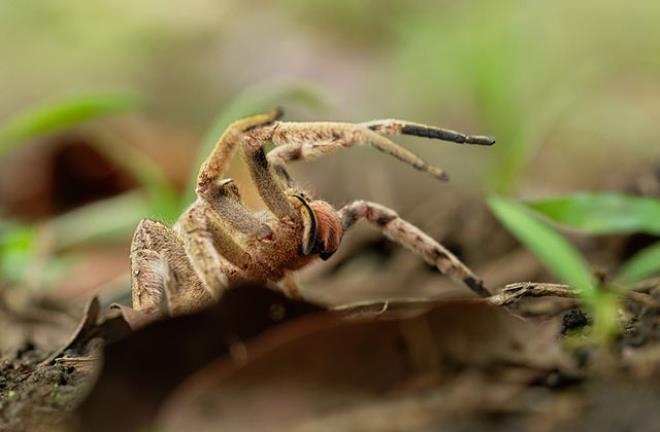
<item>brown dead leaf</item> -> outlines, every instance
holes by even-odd
[[[401,312],[381,314],[378,320],[347,320],[337,313],[305,317],[268,331],[253,341],[241,346],[241,360],[223,358],[198,372],[175,391],[161,410],[157,426],[170,430],[247,430],[289,430],[309,424],[318,424],[318,419],[328,416],[338,418],[348,410],[359,410],[377,402],[396,403],[397,398],[418,394],[440,388],[458,371],[473,370],[486,377],[528,382],[534,376],[566,365],[557,344],[558,326],[553,324],[537,325],[516,318],[479,300],[435,303],[431,310],[401,318]],[[535,373],[511,374],[511,370],[527,370]],[[371,430],[365,427],[355,430]]]
[[[272,290],[253,285],[244,285],[227,291],[218,304],[194,314],[160,321],[147,325],[128,337],[106,347],[104,354],[104,367],[94,388],[79,409],[83,431],[129,431],[142,430],[151,425],[161,403],[176,386],[189,375],[219,357],[223,357],[230,353],[240,356],[240,347],[243,342],[274,326],[303,315],[324,310],[319,306],[288,299]]]
[[[82,318],[77,327],[68,340],[57,350],[52,353],[47,359],[42,362],[42,365],[49,364],[57,358],[61,356],[66,350],[70,348],[83,337],[91,329],[96,326],[100,311],[100,305],[98,299],[95,297],[88,301],[84,309]]]

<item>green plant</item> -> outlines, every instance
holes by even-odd
[[[660,200],[652,198],[633,196],[617,193],[602,193],[598,194],[584,193],[570,195],[531,202],[527,205],[554,223],[564,227],[594,235],[603,234],[620,234],[643,233],[656,236],[660,236]],[[627,285],[660,273],[660,241],[637,253],[622,266],[614,281]]]
[[[494,214],[513,235],[523,244],[527,247],[562,281],[572,287],[577,295],[592,314],[593,320],[593,333],[596,340],[602,342],[609,340],[616,333],[616,317],[617,301],[610,291],[604,289],[598,285],[585,260],[580,254],[567,240],[536,217],[530,209],[524,205],[505,198],[494,196],[489,199],[489,204]]]
[[[135,110],[139,108],[139,99],[133,95],[125,93],[115,94],[91,94],[52,102],[31,109],[5,121],[0,127],[0,157],[10,149],[32,138],[76,126],[93,120],[111,115]]]
[[[533,202],[526,205],[501,197],[490,197],[489,204],[495,216],[561,280],[572,287],[592,314],[594,321],[594,335],[598,341],[606,341],[615,333],[618,302],[621,292],[636,282],[660,272],[660,242],[640,252],[623,265],[614,281],[606,287],[597,282],[583,257],[568,241],[541,220],[540,216],[564,226],[594,234],[642,232],[658,235],[658,222],[660,218],[660,200],[628,196],[620,194],[578,194],[570,196]]]

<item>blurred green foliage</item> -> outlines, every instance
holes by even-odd
[[[574,289],[593,316],[593,336],[597,342],[608,342],[617,332],[617,313],[618,301],[612,292],[598,285],[587,263],[577,250],[564,238],[537,218],[527,206],[508,199],[494,196],[489,199],[489,204],[494,214],[507,229],[524,245],[528,248],[562,281]]]
[[[542,222],[524,205],[505,198],[494,196],[489,199],[489,204],[494,214],[505,226],[510,231],[542,261],[557,277],[577,290],[587,303],[594,302],[597,296],[596,282],[584,258],[561,236]]]
[[[530,202],[527,205],[541,213],[554,222],[564,226],[592,234],[633,233],[638,232],[660,235],[660,200],[615,193],[582,193]]]
[[[24,278],[28,267],[33,258],[34,251],[36,250],[35,243],[35,231],[33,227],[22,225],[16,222],[11,222],[3,219],[0,224],[0,276],[4,279],[15,283]]]
[[[630,106],[616,94],[608,103],[612,110],[598,123],[586,124],[586,112],[603,104],[595,94],[612,91],[607,87],[619,88],[632,74],[638,83],[646,81],[651,88],[657,81],[657,57],[660,47],[660,2],[642,1],[624,8],[615,2],[575,2],[564,0],[549,2],[523,2],[512,0],[495,1],[443,2],[431,7],[425,2],[413,2],[409,13],[396,21],[399,34],[394,67],[400,72],[400,79],[417,105],[428,110],[470,110],[483,125],[482,130],[497,137],[498,143],[492,150],[488,176],[484,180],[487,189],[501,193],[510,193],[515,190],[544,142],[561,121],[567,125],[569,116],[583,113],[582,125],[601,132],[591,138],[594,142],[605,133],[629,141],[620,123],[621,116]],[[655,126],[649,115],[644,124],[647,130]],[[565,148],[574,140],[568,139],[561,147]],[[642,118],[635,106],[638,124]],[[648,75],[650,69],[656,76]]]
[[[6,220],[0,220],[0,280],[27,288],[38,289],[51,286],[66,274],[72,263],[71,257],[65,256],[60,256],[55,259],[51,259],[50,255],[45,253],[44,237],[39,235],[37,227],[32,225],[23,224],[19,222]]]
[[[566,227],[591,234],[619,234],[642,233],[653,235],[660,235],[660,200],[614,193],[605,193],[595,194],[582,193],[572,195],[531,202],[527,205],[552,221]],[[622,266],[617,280],[627,283],[637,282],[644,278],[660,273],[660,242],[641,251]]]
[[[489,162],[482,183],[484,189],[509,194],[552,170],[529,170],[545,163],[538,150],[550,148],[552,156],[568,161],[563,169],[580,168],[580,160],[570,159],[575,152],[608,149],[630,158],[652,154],[652,149],[642,143],[658,139],[652,96],[658,86],[660,66],[660,2],[644,0],[623,7],[614,0],[523,2],[512,0],[439,1],[427,0],[336,1],[292,0],[277,3],[198,0],[192,5],[146,1],[117,0],[42,2],[32,0],[0,4],[0,28],[8,37],[0,38],[0,47],[12,61],[0,68],[0,80],[13,83],[0,104],[0,112],[25,103],[35,93],[78,90],[91,82],[139,89],[169,113],[168,124],[206,126],[218,100],[225,100],[239,88],[270,76],[319,80],[329,93],[356,89],[341,99],[361,101],[362,112],[350,112],[368,117],[394,114],[452,127],[456,118],[459,126],[496,136],[499,144],[488,151]],[[41,73],[46,64],[49,74]]]
[[[26,140],[46,134],[55,132],[82,124],[97,118],[119,113],[137,110],[139,105],[138,100],[135,96],[127,94],[91,94],[57,101],[33,108],[8,120],[4,120],[0,128],[0,157],[10,149]]]
[[[618,274],[617,279],[624,283],[633,283],[658,274],[660,273],[660,242],[657,242],[652,245],[647,247],[636,254],[626,262],[623,265]]]
[[[515,237],[528,248],[561,280],[575,289],[584,302],[594,315],[594,331],[601,341],[616,330],[617,304],[614,291],[599,287],[586,262],[567,240],[542,222],[538,216],[543,216],[562,225],[592,234],[610,234],[644,232],[657,235],[660,218],[660,200],[616,194],[577,194],[570,196],[534,202],[526,205],[496,196],[490,198],[489,204],[494,214]],[[623,264],[613,284],[622,285],[624,289],[643,279],[660,273],[660,243],[656,243],[640,252]]]

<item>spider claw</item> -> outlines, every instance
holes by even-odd
[[[423,170],[429,173],[439,180],[442,181],[449,181],[449,177],[448,173],[440,168],[433,166],[429,165],[425,167],[424,166]]]
[[[279,120],[285,115],[285,111],[284,110],[281,106],[277,106],[273,111],[272,118],[273,116],[273,120]]]
[[[485,145],[489,146],[496,143],[496,141],[494,137],[490,136],[468,135],[470,136],[466,136],[466,141],[464,142],[468,144]]]

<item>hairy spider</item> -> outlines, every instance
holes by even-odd
[[[449,130],[397,120],[380,120],[357,124],[325,122],[280,122],[281,110],[236,121],[227,128],[199,172],[196,191],[198,198],[180,217],[172,229],[155,220],[143,219],[135,231],[131,248],[131,275],[133,308],[146,313],[162,313],[176,315],[197,309],[220,296],[231,283],[241,280],[255,280],[274,285],[290,296],[297,296],[299,292],[291,274],[318,257],[328,259],[338,248],[344,232],[360,219],[365,219],[379,228],[387,237],[409,249],[454,279],[463,283],[479,295],[488,295],[480,280],[447,249],[416,227],[400,218],[394,211],[376,203],[355,201],[337,210],[325,201],[312,199],[296,185],[285,169],[287,162],[298,160],[311,160],[359,143],[366,143],[442,180],[448,179],[445,172],[427,163],[388,138],[398,134],[412,135],[459,143],[491,145],[496,141],[492,137],[466,135]],[[223,178],[233,154],[240,144],[258,192],[269,210],[261,212],[251,212],[242,205],[238,189],[233,180]],[[266,155],[262,146],[268,141],[277,146]]]

